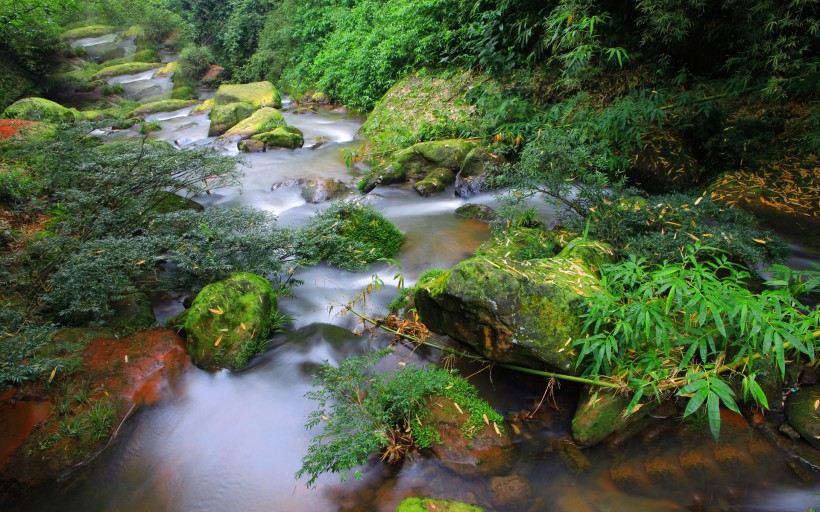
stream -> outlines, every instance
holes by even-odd
[[[274,337],[266,349],[245,370],[208,372],[191,366],[171,380],[157,402],[138,411],[124,426],[115,442],[95,461],[14,506],[19,510],[150,511],[393,511],[405,496],[424,496],[476,503],[490,510],[559,511],[667,511],[686,510],[804,511],[819,504],[820,484],[815,476],[802,481],[786,456],[745,423],[725,417],[720,445],[710,439],[707,428],[668,417],[612,448],[604,445],[580,451],[570,446],[569,428],[579,388],[567,384],[542,403],[546,379],[457,362],[463,376],[479,372],[470,379],[489,403],[508,418],[538,409],[531,419],[516,421],[515,452],[511,469],[499,475],[467,475],[455,473],[436,460],[420,456],[392,466],[373,459],[362,469],[363,479],[340,482],[338,475],[323,475],[312,490],[293,477],[314,434],[303,427],[314,404],[303,395],[311,389],[311,373],[325,360],[336,362],[388,344],[392,338],[363,331],[354,317],[341,315],[342,308],[379,276],[387,286],[356,308],[379,314],[394,296],[397,269],[379,263],[364,273],[349,273],[324,265],[298,271],[296,297],[281,299],[279,308],[293,319],[291,329]],[[296,186],[271,187],[290,178],[334,177],[354,187],[361,169],[347,169],[341,151],[361,144],[355,137],[362,121],[326,109],[312,115],[283,112],[287,123],[305,132],[305,149],[271,151],[244,156],[242,190],[218,190],[194,199],[207,207],[219,205],[251,206],[275,213],[283,225],[303,225],[315,211],[329,206],[305,203]],[[471,254],[490,234],[486,224],[454,216],[454,209],[467,202],[496,203],[491,193],[461,200],[449,189],[435,198],[422,198],[410,186],[388,186],[361,198],[385,214],[408,236],[398,259],[407,285],[432,266],[448,268]],[[150,137],[184,148],[209,144],[207,115],[190,115],[191,108],[148,116],[163,127]],[[170,80],[145,73],[115,79],[135,99],[170,94]],[[395,353],[382,363],[385,370],[399,363],[438,364],[437,352],[398,345]],[[514,499],[503,496],[503,483],[510,475],[526,483]],[[797,267],[819,261],[816,252],[795,245]],[[183,307],[172,300],[155,308],[160,321],[177,313]],[[331,140],[316,149],[308,149],[310,139]],[[549,222],[553,213],[541,203],[542,216]],[[106,38],[94,38],[96,45],[110,45]],[[133,129],[116,136],[138,137]]]

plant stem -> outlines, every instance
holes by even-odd
[[[541,376],[585,384],[593,386],[604,387],[612,389],[621,390],[622,386],[616,383],[581,377],[559,373],[533,369],[511,364],[495,362],[477,355],[433,342],[419,339],[411,335],[397,331],[386,326],[369,317],[364,316],[351,308],[347,307],[346,309],[364,321],[400,337],[404,338],[417,344],[422,345],[472,360],[478,362],[495,365],[510,370]]]

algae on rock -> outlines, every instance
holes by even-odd
[[[220,86],[214,99],[216,105],[225,105],[238,102],[249,103],[258,108],[266,106],[271,106],[275,108],[281,108],[282,105],[280,92],[275,88],[271,82],[262,81],[245,84],[224,84]]]
[[[263,142],[266,148],[276,148],[297,149],[302,147],[304,143],[304,137],[301,131],[297,128],[289,126],[282,126],[269,131],[252,136],[252,140]]]
[[[277,297],[269,281],[262,277],[249,273],[236,273],[224,280],[208,285],[199,293],[185,316],[184,327],[187,334],[189,352],[194,363],[201,368],[226,368],[237,370],[246,366],[251,357],[262,350],[266,344],[268,334],[280,327],[278,319]]]
[[[284,127],[286,123],[280,111],[271,107],[263,107],[255,112],[249,117],[241,121],[225,132],[224,136],[229,137],[238,137],[242,139],[246,139],[258,134],[272,131],[280,127]]]
[[[52,123],[62,123],[69,124],[84,120],[86,118],[80,112],[75,109],[70,109],[52,101],[43,98],[33,97],[18,100],[7,108],[6,108],[2,115],[3,118],[12,119],[22,119],[32,121],[40,121]]]

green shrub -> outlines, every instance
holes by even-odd
[[[409,448],[404,440],[397,443],[394,435],[395,431],[409,433],[410,445],[420,448],[428,447],[439,438],[432,427],[423,425],[429,415],[428,400],[434,396],[442,396],[456,401],[470,417],[463,427],[464,436],[469,438],[484,425],[484,416],[500,425],[504,419],[477,395],[477,389],[453,371],[431,367],[406,366],[392,373],[382,374],[373,372],[370,368],[393,349],[389,348],[358,357],[347,358],[336,368],[325,362],[314,376],[314,385],[320,389],[306,393],[307,397],[317,402],[317,410],[310,414],[306,427],[311,428],[322,425],[323,431],[313,439],[296,477],[308,477],[308,486],[312,485],[321,474],[328,472],[341,473],[342,480],[346,479],[348,470],[365,462],[369,456],[381,450],[389,450],[386,456]]]
[[[193,100],[197,99],[197,95],[193,88],[186,86],[180,87],[175,87],[172,92],[171,99]]]
[[[200,80],[210,67],[214,59],[210,51],[207,47],[195,47],[194,46],[183,49],[179,56],[178,60],[177,77],[183,81],[192,82]]]
[[[39,186],[35,179],[26,171],[18,168],[8,168],[4,166],[0,166],[0,204],[5,204],[15,206],[20,206],[26,203],[39,192]]]
[[[324,260],[344,270],[359,271],[378,260],[395,256],[404,240],[404,236],[393,223],[372,208],[353,202],[337,202],[327,209],[316,214],[313,220],[299,231],[296,251],[301,260],[308,262],[316,262]]]
[[[604,265],[602,273],[605,290],[590,297],[584,325],[590,336],[575,340],[572,345],[579,351],[578,364],[586,374],[616,376],[635,393],[627,412],[631,414],[643,396],[676,394],[689,397],[684,417],[705,406],[713,436],[718,437],[720,425],[719,403],[736,411],[735,394],[725,382],[730,377],[742,381],[744,392],[760,405],[768,407],[765,395],[756,380],[756,359],[765,358],[775,363],[783,378],[787,361],[799,356],[814,361],[816,329],[820,322],[820,309],[804,307],[798,298],[820,288],[820,271],[796,273],[783,266],[773,268],[776,278],[766,283],[775,287],[756,293],[747,289],[750,273],[710,247],[696,244],[687,246],[679,258],[653,263],[635,256],[614,265]]]
[[[4,390],[10,387],[15,387],[25,382],[45,378],[55,369],[59,372],[64,368],[65,364],[63,360],[52,357],[48,354],[47,347],[55,332],[55,328],[49,325],[33,325],[27,322],[20,311],[7,304],[0,304],[0,389]]]

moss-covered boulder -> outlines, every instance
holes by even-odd
[[[211,121],[208,134],[210,136],[216,136],[221,135],[243,120],[251,116],[258,108],[252,104],[243,102],[237,102],[224,105],[218,105],[214,103],[209,115]]]
[[[286,125],[284,118],[279,110],[271,107],[263,107],[255,112],[249,117],[241,121],[225,132],[224,136],[229,137],[243,139],[247,139],[257,134],[269,132]]]
[[[278,90],[274,87],[272,83],[265,81],[245,84],[229,84],[221,85],[218,90],[214,99],[216,105],[225,105],[238,102],[244,103],[248,103],[257,107],[270,106],[276,108],[282,108],[281,96]]]
[[[194,106],[200,103],[196,100],[167,99],[158,101],[147,103],[131,111],[128,117],[142,117],[153,114],[163,112],[171,112]]]
[[[252,137],[252,139],[265,143],[266,148],[279,148],[294,149],[301,148],[304,144],[304,137],[302,132],[297,128],[289,126],[283,126],[267,132],[261,133]]]
[[[491,239],[483,243],[476,251],[476,255],[493,259],[521,261],[550,258],[555,256],[575,237],[566,231],[562,230],[547,231],[540,228],[513,227],[497,232]]]
[[[414,184],[413,187],[421,196],[428,197],[443,192],[447,185],[454,183],[456,177],[453,171],[443,167],[439,167],[430,172],[420,181]]]
[[[64,41],[71,41],[85,38],[98,37],[116,32],[116,28],[108,25],[91,25],[89,26],[81,27],[65,31],[60,35],[60,39]]]
[[[499,217],[495,210],[489,206],[482,204],[470,203],[457,207],[454,213],[458,216],[470,219],[477,220],[484,222],[492,222],[498,219]]]
[[[474,148],[464,159],[455,179],[455,192],[457,196],[466,198],[484,191],[488,188],[488,178],[490,177],[492,169],[503,164],[505,161],[502,157],[490,153],[482,148]]]
[[[665,193],[687,189],[697,184],[701,173],[700,166],[688,149],[688,145],[679,135],[668,129],[655,127],[642,137],[641,147],[633,156],[630,177],[636,185],[651,192],[660,193]]]
[[[432,331],[450,336],[467,344],[489,359],[532,367],[547,367],[570,373],[575,373],[575,357],[567,344],[582,335],[582,322],[580,317],[585,299],[590,294],[600,291],[601,285],[598,275],[588,264],[576,257],[560,257],[517,261],[502,257],[476,256],[458,264],[450,271],[417,284],[414,296],[416,308],[422,320]]]
[[[582,446],[591,446],[599,443],[615,432],[623,430],[645,416],[657,404],[653,402],[642,407],[628,416],[624,414],[632,398],[630,395],[610,393],[599,388],[591,388],[586,386],[581,394],[575,414],[572,420],[572,436],[576,443]]]
[[[265,142],[248,139],[243,139],[245,140],[240,140],[237,144],[239,151],[245,153],[258,153],[266,151]]]
[[[820,385],[806,386],[797,391],[790,394],[787,399],[785,410],[788,423],[812,446],[817,449],[820,449]]]
[[[319,178],[310,180],[302,190],[301,195],[307,202],[315,204],[339,198],[349,193],[350,189],[341,181],[329,178]]]
[[[91,78],[94,80],[103,80],[112,78],[118,76],[136,74],[163,67],[163,64],[159,63],[131,62],[106,67],[96,72]]]
[[[409,181],[414,182],[421,181],[435,170],[443,168],[448,169],[454,173],[459,171],[466,157],[475,146],[474,142],[462,139],[451,139],[418,143],[395,154],[390,163],[382,167],[378,167],[363,177],[358,186],[364,192],[369,192],[378,186]]]
[[[52,101],[42,98],[33,97],[21,99],[17,101],[3,111],[2,117],[8,119],[22,119],[32,121],[40,121],[52,123],[72,123],[84,120],[84,116],[80,112],[75,109],[70,109]]]
[[[574,262],[588,265],[594,272],[600,272],[601,266],[607,264],[615,263],[615,254],[612,248],[607,244],[586,238],[582,237],[572,238],[567,242],[557,257],[566,259]],[[555,236],[559,237],[567,233],[566,231],[551,232]]]
[[[194,363],[201,368],[227,368],[235,370],[245,367],[251,357],[263,349],[266,344],[267,335],[276,327],[277,299],[270,282],[260,276],[248,273],[235,273],[225,280],[208,285],[199,293],[185,316],[184,326],[187,336],[189,353]]]
[[[454,501],[415,497],[405,499],[401,502],[395,512],[485,512],[485,509],[477,506]]]

